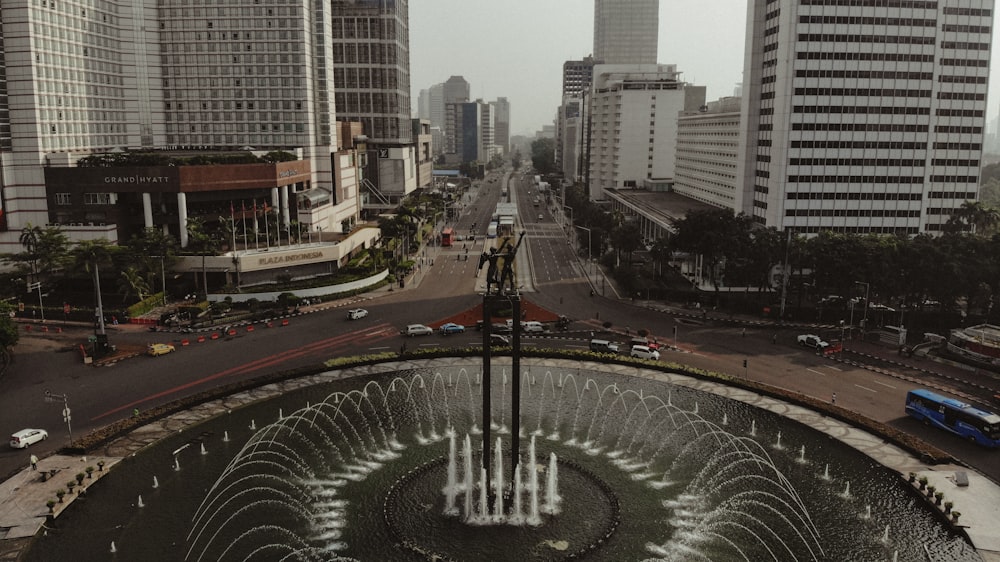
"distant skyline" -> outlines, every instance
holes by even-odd
[[[471,96],[489,101],[501,96],[507,97],[511,102],[512,135],[530,135],[553,121],[560,98],[562,64],[567,60],[580,59],[592,53],[594,0],[508,0],[504,2],[471,3],[466,0],[418,0],[410,2],[410,29],[411,85],[414,113],[419,92],[454,75],[462,75],[471,84]],[[685,81],[707,88],[707,101],[733,95],[742,78],[746,25],[746,3],[735,0],[661,0],[658,57],[659,64],[676,64]],[[994,119],[1000,111],[1000,72],[991,69],[988,121]],[[995,19],[993,34],[994,51],[1000,38]],[[991,66],[997,66],[995,55]]]

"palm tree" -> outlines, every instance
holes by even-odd
[[[979,201],[966,201],[957,209],[956,209],[946,224],[956,231],[964,230],[968,227],[978,234],[986,235],[1000,223],[1000,210],[985,205]]]
[[[25,250],[25,259],[31,263],[31,275],[37,275],[38,256],[37,252],[38,244],[43,232],[41,227],[32,225],[28,222],[23,228],[19,237],[19,241]]]
[[[99,273],[100,265],[108,265],[112,264],[113,247],[107,239],[96,239],[79,242],[72,252],[75,265],[93,275],[96,298],[96,312],[98,319],[98,334],[103,336],[106,334],[105,327]]]
[[[199,218],[188,218],[187,223],[187,227],[189,239],[189,246],[193,246],[200,254],[202,258],[203,288],[207,299],[208,290],[207,283],[206,256],[210,254],[215,254],[218,248],[218,241],[210,234],[206,231],[203,219]]]

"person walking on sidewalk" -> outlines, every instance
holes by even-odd
[[[30,457],[30,462],[32,472],[37,470],[38,458],[36,455],[32,454]]]
[[[836,405],[836,401],[837,397],[836,392],[833,392],[832,394],[831,403],[834,405]]]

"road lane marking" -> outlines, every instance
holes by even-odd
[[[856,384],[853,386],[855,386],[864,390],[868,391],[872,393],[876,393],[879,392],[875,390],[861,385]]]
[[[824,373],[813,369],[805,369],[809,372],[822,376],[828,376]]]
[[[878,384],[886,387],[892,389],[896,389],[897,387],[883,382],[877,381],[871,381],[874,382],[876,384]]]
[[[841,372],[844,370],[834,366],[827,366],[827,368],[828,368],[835,371]]]

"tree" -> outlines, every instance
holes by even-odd
[[[188,218],[187,223],[187,227],[189,239],[189,245],[192,249],[200,254],[202,258],[202,271],[203,289],[206,296],[208,291],[207,282],[206,257],[210,254],[214,255],[218,250],[218,242],[215,237],[206,231],[203,219],[199,218]]]
[[[0,367],[0,372],[6,368],[10,361],[12,349],[19,339],[19,332],[16,325],[9,314],[14,310],[5,304],[0,307],[0,363],[3,363]]]
[[[74,262],[78,269],[82,269],[89,273],[92,273],[96,299],[96,310],[100,335],[105,335],[105,329],[102,298],[100,284],[100,265],[111,265],[114,249],[110,242],[105,239],[96,239],[79,242],[72,250]]]
[[[132,237],[126,245],[129,263],[134,264],[139,274],[144,278],[146,287],[151,289],[156,286],[155,279],[160,279],[161,290],[166,293],[164,273],[176,260],[176,254],[178,246],[177,239],[157,228],[150,227],[144,229],[138,234]]]
[[[130,265],[121,271],[119,282],[119,288],[123,294],[123,303],[127,303],[129,298],[133,293],[137,296],[137,300],[141,301],[147,297],[151,291],[148,284],[137,267]]]
[[[547,174],[554,173],[558,171],[555,164],[555,140],[551,138],[542,138],[534,140],[531,145],[532,155],[532,164],[535,170],[542,174]]]
[[[979,201],[966,201],[952,214],[946,224],[949,232],[958,232],[971,230],[982,235],[987,235],[995,231],[1000,222],[1000,210],[985,205]]]
[[[672,239],[672,249],[701,256],[704,264],[703,273],[718,291],[720,287],[722,271],[720,266],[735,245],[737,228],[736,217],[728,210],[720,209],[690,212],[682,219],[675,222],[676,235]]]

